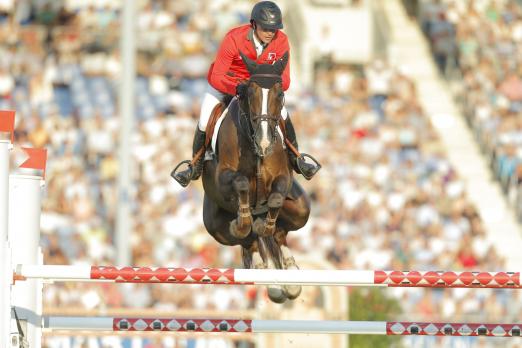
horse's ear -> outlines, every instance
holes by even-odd
[[[250,59],[240,51],[239,52],[239,53],[242,59],[245,63],[248,71],[249,71],[250,74],[254,74],[253,73],[257,66],[257,63],[254,61]]]
[[[288,62],[289,54],[289,53],[287,50],[282,57],[276,62],[274,64],[275,71],[280,75],[282,74]]]

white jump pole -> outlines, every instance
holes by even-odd
[[[144,267],[84,266],[52,265],[36,265],[23,264],[17,265],[14,277],[19,280],[40,278],[56,281],[104,281],[126,283],[163,283],[196,284],[297,285],[331,286],[414,287],[443,288],[505,288],[518,289],[522,288],[520,272],[448,271],[381,271],[359,270],[288,270],[266,269],[233,269],[203,268]]]
[[[12,260],[13,264],[27,263],[32,264],[40,264],[40,258],[39,246],[40,232],[41,194],[43,183],[43,177],[38,175],[10,175],[9,182],[9,197],[8,236],[12,251]],[[18,324],[21,326],[23,337],[31,347],[41,347],[42,295],[42,280],[33,279],[26,282],[17,282],[11,289],[11,304],[13,308],[11,315],[11,332],[19,332]],[[20,167],[30,168],[31,154],[35,149],[27,149],[30,159],[23,163]],[[16,341],[12,340],[11,345],[17,348]],[[17,324],[16,315],[19,320]]]
[[[520,337],[522,324],[455,323],[413,322],[334,321],[308,320],[254,320],[203,318],[194,319],[190,318],[151,318],[75,317],[44,317],[44,328],[51,330],[78,330],[138,332],[142,331],[179,332],[190,332],[267,333],[294,333],[317,334],[361,334],[384,335],[417,335],[440,336],[476,336],[499,337]]]
[[[11,140],[7,139],[0,139],[0,312],[0,347],[9,347],[10,343],[10,289],[12,281],[12,268],[10,247],[8,241],[8,202],[9,180],[9,153],[12,145],[15,111],[6,111],[0,110],[0,131],[11,133]]]

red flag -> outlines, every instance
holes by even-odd
[[[0,110],[0,132],[9,132],[11,135],[11,143],[14,143],[14,129],[15,111],[5,110]]]
[[[29,157],[27,160],[20,165],[20,168],[25,168],[38,169],[43,171],[43,178],[45,178],[45,173],[47,154],[47,150],[44,148],[27,148],[21,147],[26,152]]]

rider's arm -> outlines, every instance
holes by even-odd
[[[234,58],[238,55],[235,42],[233,40],[232,35],[226,35],[218,50],[214,64],[209,73],[208,80],[211,86],[223,93],[231,95],[235,95],[238,82],[237,78],[228,75],[231,64]]]
[[[288,51],[289,55],[288,60],[288,62],[282,75],[282,85],[283,91],[285,91],[289,88],[290,84],[290,50],[288,41],[287,39],[283,42],[282,47],[282,54],[283,54]]]

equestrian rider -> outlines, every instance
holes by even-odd
[[[193,157],[205,144],[205,130],[213,109],[222,100],[225,95],[235,95],[239,98],[245,98],[248,87],[245,83],[250,77],[245,64],[240,57],[240,51],[259,64],[271,64],[282,57],[285,52],[289,51],[288,37],[281,31],[283,27],[281,10],[273,1],[260,1],[252,8],[250,23],[230,30],[224,38],[218,50],[215,61],[210,67],[207,78],[209,84],[202,103],[199,120],[193,143]],[[301,157],[296,156],[292,151],[288,150],[288,154],[295,171],[309,179],[320,169],[316,165],[308,163]],[[200,156],[193,167],[175,174],[176,181],[188,184],[189,180],[195,180],[199,178],[202,172],[204,156]],[[285,121],[286,135],[288,139],[297,150],[298,146],[295,131],[285,107],[282,108],[281,115]],[[285,92],[290,84],[290,63],[289,61],[282,75],[282,87]]]

